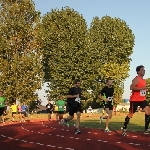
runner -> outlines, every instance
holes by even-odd
[[[137,76],[132,80],[132,84],[130,86],[130,90],[132,90],[132,93],[130,97],[130,110],[128,115],[126,116],[122,132],[122,135],[126,136],[127,135],[126,133],[126,129],[129,122],[133,115],[136,111],[139,105],[145,112],[145,130],[144,134],[149,134],[148,128],[150,121],[150,107],[148,106],[148,102],[146,100],[146,93],[148,90],[147,85],[146,87],[146,82],[143,78],[144,74],[145,76],[145,71],[144,66],[141,65],[136,67]]]
[[[0,92],[0,123],[1,123],[3,112],[4,114],[4,110],[5,98],[3,96],[3,92],[1,90]]]
[[[48,115],[48,121],[51,121],[51,116],[53,109],[53,103],[52,105],[49,99],[47,106],[46,104],[46,108]]]
[[[22,108],[20,102],[17,107],[18,108],[18,112],[20,123],[22,120]]]
[[[22,111],[22,121],[25,122],[25,117],[29,116],[27,114],[28,112],[27,111],[28,107],[24,101],[22,107],[21,105]]]
[[[15,120],[15,119],[17,112],[17,106],[15,102],[14,101],[10,108],[12,111],[12,118],[11,122],[14,122]]]
[[[66,118],[62,119],[62,123],[64,124],[68,124],[66,123],[74,118],[74,114],[75,112],[77,116],[76,125],[75,134],[79,134],[82,132],[79,129],[80,123],[81,107],[80,98],[81,100],[82,93],[82,89],[80,87],[81,83],[80,80],[76,79],[74,83],[75,83],[75,86],[69,89],[69,91],[67,95],[67,103],[69,106],[69,116]]]
[[[107,79],[107,86],[104,87],[101,91],[98,97],[98,98],[102,99],[105,107],[105,110],[108,115],[107,117],[106,115],[106,125],[105,132],[111,132],[108,127],[109,125],[109,121],[112,117],[113,109],[113,99],[114,89],[112,85],[113,81],[111,79]],[[100,118],[100,122],[103,118],[103,117],[102,115]]]
[[[61,97],[60,95],[59,100],[56,101],[56,106],[58,106],[58,113],[59,121],[59,125],[61,123],[61,119],[63,119],[64,112],[65,102],[65,100],[64,102],[62,95]]]

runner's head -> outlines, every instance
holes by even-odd
[[[2,90],[1,92],[0,90],[0,96],[4,95],[3,94]]]
[[[143,76],[145,75],[145,70],[143,65],[138,66],[136,67],[136,71],[138,75]]]
[[[59,95],[59,99],[62,100],[63,100],[62,94],[60,97]]]
[[[110,88],[113,84],[113,80],[109,78],[109,79],[106,80],[106,83]]]
[[[76,79],[74,82],[74,83],[76,87],[80,87],[81,83],[79,79]]]

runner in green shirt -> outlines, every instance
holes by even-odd
[[[58,106],[58,110],[59,122],[60,123],[62,118],[63,118],[64,113],[64,109],[66,102],[64,101],[62,95],[61,97],[60,95],[59,100],[56,101],[56,106]]]
[[[0,124],[1,122],[3,113],[4,113],[5,99],[3,96],[3,92],[1,90],[0,93]]]

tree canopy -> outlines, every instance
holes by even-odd
[[[0,81],[1,79],[0,86],[0,90],[4,90],[4,94],[6,95],[8,101],[12,101],[12,98],[21,101],[33,100],[37,99],[37,94],[35,94],[37,89],[41,88],[41,84],[43,79],[43,70],[41,62],[42,58],[42,54],[40,45],[40,41],[36,40],[38,39],[37,31],[38,31],[37,25],[40,20],[40,13],[36,11],[34,5],[33,1],[29,0],[2,0],[0,10],[0,63]]]
[[[82,87],[85,93],[84,93],[87,98],[91,98],[92,97],[97,99],[97,96],[100,90],[105,84],[105,80],[110,77],[114,79],[115,83],[116,91],[116,99],[120,99],[122,97],[123,89],[123,82],[128,76],[130,57],[133,51],[134,41],[134,36],[131,29],[128,26],[125,21],[118,18],[113,18],[106,16],[100,19],[97,17],[93,18],[90,28],[88,30],[85,20],[82,15],[72,9],[67,7],[60,10],[55,9],[48,13],[43,17],[42,24],[44,34],[42,38],[43,39],[44,59],[43,61],[46,75],[45,80],[51,81],[49,86],[50,90],[50,96],[55,97],[61,94],[66,94],[68,89],[72,84],[74,79],[79,78],[82,82]]]

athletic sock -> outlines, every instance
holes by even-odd
[[[127,116],[125,119],[125,120],[124,124],[123,129],[126,129],[128,124],[130,120],[131,119]]]

